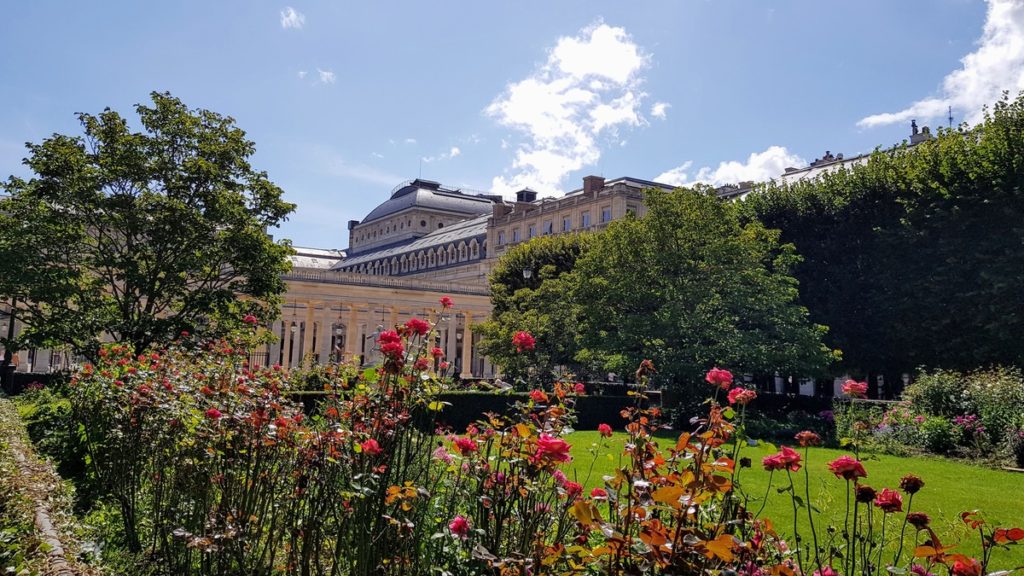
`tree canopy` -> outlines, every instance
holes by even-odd
[[[552,236],[543,236],[513,247],[499,259],[491,274],[490,281],[492,312],[491,319],[477,327],[482,336],[481,350],[500,366],[506,375],[527,380],[546,379],[559,366],[577,373],[579,367],[575,359],[577,334],[575,316],[576,310],[569,298],[572,282],[571,272],[577,259],[593,238],[589,233]],[[520,330],[528,331],[538,340],[535,350],[529,353],[517,352],[512,342],[513,335]],[[524,278],[523,270],[530,270],[530,278]]]
[[[1017,336],[1024,331],[1024,222],[1024,100],[1004,98],[989,111],[980,125],[939,131],[935,139],[916,145],[875,152],[867,163],[811,180],[787,185],[770,183],[741,204],[746,221],[757,220],[782,231],[782,241],[794,244],[803,259],[793,270],[800,283],[801,299],[810,310],[812,320],[830,326],[827,344],[842,349],[847,370],[904,372],[922,366],[970,370],[987,364],[1024,364],[1024,349]]]
[[[779,244],[778,233],[755,222],[740,225],[734,205],[718,200],[710,189],[646,190],[647,217],[614,222],[603,232],[595,236],[592,245],[576,262],[571,300],[579,306],[579,360],[621,374],[631,372],[644,358],[653,360],[666,384],[696,383],[711,365],[723,365],[739,372],[769,374],[776,371],[804,375],[819,373],[830,361],[833,353],[820,342],[826,328],[809,322],[807,310],[798,302],[797,282],[789,273],[798,258],[791,246]]]
[[[65,344],[91,356],[103,334],[142,349],[155,342],[170,340],[184,330],[217,333],[231,328],[248,311],[266,320],[277,313],[290,246],[285,242],[276,242],[267,234],[295,208],[282,199],[282,190],[248,163],[256,148],[232,119],[207,110],[191,109],[167,93],[152,93],[152,106],[136,105],[141,131],[133,131],[124,117],[109,108],[97,115],[78,113],[84,136],[54,135],[37,144],[26,144],[29,154],[23,163],[35,174],[28,180],[11,176],[2,186],[8,196],[0,200],[0,252],[5,255],[4,272],[0,277],[0,298],[18,300],[17,316],[27,327],[14,346]]]

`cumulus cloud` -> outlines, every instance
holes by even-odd
[[[652,105],[650,112],[650,116],[661,119],[665,119],[667,115],[667,109],[671,107],[670,103],[662,102],[657,102]]]
[[[798,167],[807,165],[807,161],[781,146],[772,146],[763,151],[752,153],[745,162],[735,161],[724,161],[714,168],[706,166],[692,173],[692,161],[688,161],[655,177],[654,181],[677,186],[703,183],[715,186],[726,184],[733,184],[746,181],[765,181],[783,174],[786,167]]]
[[[289,6],[280,12],[280,23],[283,29],[287,29],[292,28],[297,29],[301,29],[305,22],[305,18],[304,14],[297,12],[293,7]]]
[[[650,58],[623,29],[599,22],[582,30],[575,36],[559,38],[545,61],[528,77],[510,84],[484,111],[499,124],[520,133],[524,138],[515,148],[515,156],[506,174],[492,179],[492,190],[501,193],[510,193],[528,186],[547,194],[557,193],[563,179],[571,172],[597,162],[601,155],[600,143],[604,137],[618,141],[618,129],[640,126],[646,122],[641,113],[642,102],[646,94],[638,89],[644,80],[639,74],[648,66]],[[503,139],[503,150],[508,141]]]
[[[334,84],[336,80],[336,76],[334,72],[328,70],[324,70],[317,68],[318,77],[320,82],[326,84]]]
[[[881,113],[865,117],[858,122],[858,126],[868,128],[889,124],[906,122],[912,119],[926,119],[944,117],[949,106],[960,112],[968,123],[976,123],[982,119],[982,107],[998,100],[1005,89],[1014,95],[1024,88],[1024,3],[1020,0],[989,0],[986,21],[975,51],[961,59],[962,67],[945,76],[939,95],[920,100],[897,112]]]

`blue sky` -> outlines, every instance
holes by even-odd
[[[508,193],[527,185],[548,195],[574,189],[586,174],[711,183],[770,178],[787,166],[808,162],[828,151],[852,154],[899,142],[909,134],[909,121],[944,126],[947,105],[958,121],[977,121],[981,107],[1003,91],[1024,89],[1024,0],[866,0],[858,2],[706,1],[333,2],[286,0],[282,2],[9,2],[0,21],[0,176],[23,175],[23,142],[37,142],[53,133],[79,133],[75,112],[98,112],[107,106],[127,114],[152,91],[169,91],[190,105],[231,115],[256,143],[255,166],[266,171],[299,209],[277,234],[303,246],[345,248],[347,220],[361,218],[402,181],[420,176],[454,186]]]

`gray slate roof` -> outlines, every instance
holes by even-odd
[[[388,259],[408,253],[413,253],[433,247],[446,246],[451,243],[457,244],[464,240],[468,242],[472,238],[486,235],[487,223],[490,216],[489,212],[484,215],[462,221],[434,231],[427,235],[402,245],[386,247],[380,250],[360,254],[354,257],[340,260],[332,268],[337,270],[383,259]]]
[[[463,214],[469,216],[491,212],[492,200],[485,197],[464,193],[460,191],[443,188],[438,183],[424,180],[415,180],[407,184],[399,187],[394,191],[389,199],[378,206],[365,217],[361,223],[366,223],[383,218],[414,207],[425,208]]]

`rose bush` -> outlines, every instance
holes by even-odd
[[[827,464],[847,490],[847,526],[822,527],[810,499],[808,475],[810,447],[820,443],[819,435],[806,430],[761,463],[771,475],[764,495],[750,495],[743,488],[747,411],[756,408],[755,392],[733,387],[731,373],[717,368],[705,377],[712,395],[704,415],[667,447],[654,440],[663,414],[644,403],[645,387],[656,368],[646,361],[637,372],[636,405],[622,411],[624,425],[604,424],[599,430],[602,444],[620,426],[629,436],[616,468],[587,493],[593,478],[571,476],[571,453],[563,434],[572,429],[575,403],[587,390],[569,378],[533,392],[509,415],[490,415],[463,430],[444,430],[430,424],[445,406],[436,399],[448,384],[434,372],[436,331],[426,321],[412,321],[381,334],[384,365],[359,373],[344,364],[319,369],[315,379],[294,378],[322,386],[327,398],[306,414],[288,398],[294,376],[277,366],[260,370],[246,365],[247,351],[260,327],[246,321],[253,333],[209,343],[183,338],[167,349],[138,353],[118,344],[104,349],[100,362],[77,373],[71,389],[72,404],[97,482],[119,510],[128,546],[164,574],[670,574],[731,573],[747,575],[931,573],[986,571],[993,551],[1024,538],[1024,531],[987,527],[977,515],[965,515],[964,522],[982,536],[984,554],[978,559],[956,554],[935,535],[927,515],[913,508],[913,496],[924,484],[908,477],[895,488],[872,489],[864,483],[870,471],[854,454]],[[790,499],[793,518],[766,519],[760,513],[770,496]],[[806,516],[810,535],[799,534],[797,517]],[[899,533],[899,551],[883,545]],[[906,555],[902,546],[905,532],[912,543]],[[593,454],[603,457],[604,443]]]

